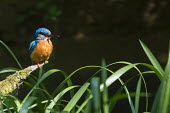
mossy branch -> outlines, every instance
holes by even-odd
[[[17,71],[13,74],[7,77],[5,80],[1,81],[0,82],[0,94],[5,95],[6,95],[12,92],[22,84],[22,80],[26,79],[30,74],[32,72],[36,70],[37,68],[38,70],[38,66],[36,65],[32,65],[22,70]],[[45,64],[47,63],[43,63],[39,65],[41,66],[39,67],[41,67]]]

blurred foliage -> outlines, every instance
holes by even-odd
[[[42,16],[42,19],[45,21],[56,21],[59,16],[61,15],[62,11],[58,8],[57,4],[52,1],[54,0],[46,0],[38,2],[35,6],[28,11],[26,11],[26,13],[18,15],[17,17],[17,21],[20,22],[21,22],[28,18],[32,16],[32,17],[36,17],[38,14],[38,16]]]

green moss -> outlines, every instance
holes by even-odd
[[[18,71],[17,71],[13,74],[7,77],[5,80],[1,81],[0,82],[0,94],[5,95],[9,94],[10,93],[20,86],[23,79],[25,79],[29,76],[31,72],[39,68],[35,65],[31,65],[33,66],[30,66],[22,70]],[[45,64],[41,64],[41,66],[43,65]]]

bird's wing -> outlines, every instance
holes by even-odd
[[[31,42],[30,45],[29,49],[30,53],[32,53],[37,44],[38,42],[39,44],[39,40],[35,40]]]

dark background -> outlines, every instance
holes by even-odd
[[[68,73],[70,73],[79,68],[86,65],[101,65],[102,58],[106,59],[107,64],[119,61],[127,61],[132,63],[141,62],[145,62],[150,63],[140,45],[139,40],[140,39],[150,48],[163,67],[167,60],[167,55],[170,33],[170,4],[168,0],[80,0],[39,0],[30,1],[26,0],[14,0],[10,1],[4,0],[0,0],[0,39],[7,44],[14,53],[24,68],[31,65],[28,48],[31,41],[35,39],[34,34],[35,30],[41,27],[45,27],[51,30],[52,34],[57,34],[62,37],[58,39],[52,39],[54,46],[54,50],[48,64],[44,68],[44,72],[50,69],[55,68],[62,70]],[[1,63],[0,68],[13,67],[18,68],[18,66],[7,50],[0,44],[0,61]],[[97,69],[85,69],[84,71],[80,71],[73,78],[73,84],[83,84]],[[149,92],[153,93],[153,98],[159,84],[159,80],[154,76],[146,76]],[[115,111],[130,112],[130,108],[127,99],[118,103]],[[55,78],[60,82],[62,77],[59,74],[49,80],[51,80],[50,85],[47,81],[47,84],[52,86],[56,83]],[[122,79],[126,81],[130,77],[138,73],[132,72],[123,76]],[[128,86],[135,92],[136,80]],[[120,85],[117,81],[114,87],[120,87]],[[127,104],[124,109],[122,109],[122,104]],[[120,67],[113,67],[114,71]],[[145,110],[141,105],[141,111]],[[150,98],[150,104],[153,101]],[[151,104],[148,106],[151,107]]]

